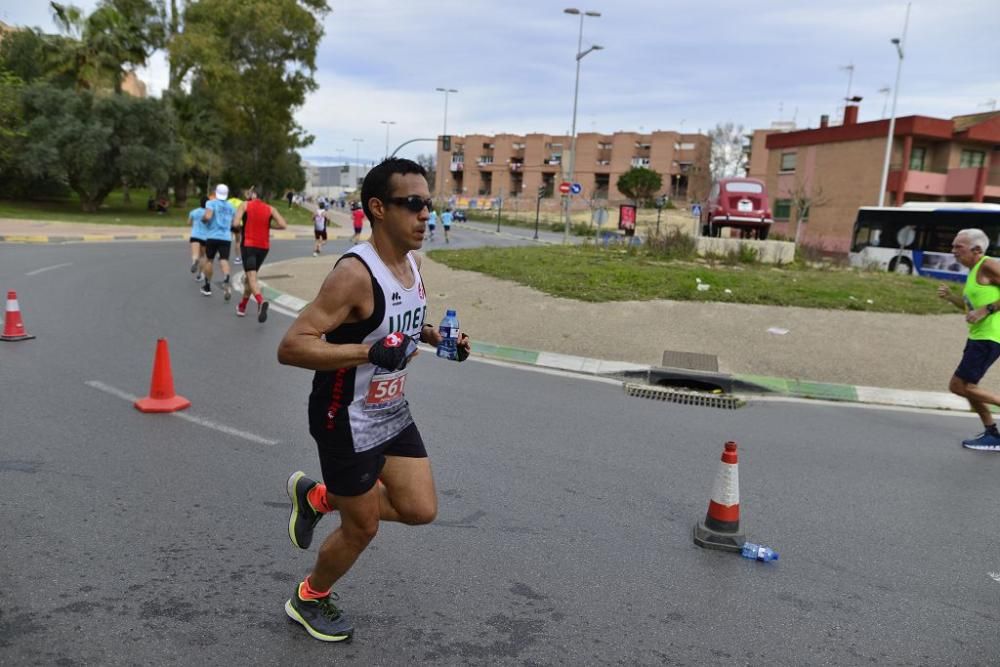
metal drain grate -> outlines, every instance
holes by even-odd
[[[725,409],[736,409],[741,407],[746,403],[742,399],[729,395],[721,395],[681,391],[671,388],[626,382],[623,386],[627,395],[643,398],[667,401],[687,405],[692,405]]]

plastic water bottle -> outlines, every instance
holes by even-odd
[[[455,310],[447,310],[445,316],[442,320],[438,331],[443,338],[437,347],[437,356],[443,358],[451,360],[458,360],[457,346],[459,338],[459,322]]]
[[[779,554],[768,547],[749,542],[747,542],[742,546],[741,555],[745,558],[764,562],[775,561],[779,559]]]

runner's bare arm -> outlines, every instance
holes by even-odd
[[[233,221],[232,226],[238,228],[243,228],[243,216],[246,211],[246,203],[242,202],[236,210]]]
[[[369,346],[362,344],[329,344],[323,338],[324,334],[349,321],[359,321],[369,317],[374,307],[371,278],[367,270],[358,259],[348,258],[337,264],[324,281],[315,300],[304,309],[290,327],[278,347],[278,363],[314,370],[331,370],[354,367],[368,362]]]
[[[272,227],[279,229],[287,229],[288,225],[284,218],[280,214],[275,207],[271,206],[270,208],[272,220]]]
[[[214,212],[212,208],[206,206],[205,211],[202,217],[203,221],[207,222],[211,220]]]

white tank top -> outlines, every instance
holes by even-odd
[[[323,415],[311,420],[311,428],[320,427],[352,440],[354,452],[361,452],[375,447],[395,437],[413,421],[404,395],[408,369],[392,372],[366,363],[354,368],[316,372],[310,404],[317,400],[327,407],[324,424]],[[361,260],[372,276],[374,307],[372,316],[363,322],[344,324],[326,335],[327,341],[334,344],[357,343],[369,346],[391,333],[400,332],[418,342],[426,313],[426,295],[413,253],[407,255],[413,279],[409,287],[405,287],[386,266],[370,244],[366,242],[354,246],[341,258],[353,256]]]

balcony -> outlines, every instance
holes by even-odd
[[[455,172],[460,172],[464,170],[464,161],[452,161],[450,167],[450,171]]]
[[[549,157],[549,158],[545,160],[545,164],[550,165],[560,165],[562,160],[561,159],[561,155],[554,155]]]
[[[953,168],[946,171],[941,169],[908,170],[902,188],[903,194],[915,194],[950,197],[964,197],[972,200],[977,198],[977,186],[982,178],[983,194],[995,197],[993,193],[1000,190],[1000,183],[992,183],[988,181],[989,174],[981,175],[986,167],[967,167],[965,168]],[[894,192],[900,191],[900,183],[903,173],[897,164],[890,172],[887,183],[887,189]]]
[[[515,172],[519,172],[523,171],[523,162],[510,161],[509,165],[510,171]]]
[[[645,157],[640,156],[636,157],[633,157],[631,161],[631,167],[644,167],[648,168],[650,164],[650,157]]]
[[[493,165],[493,155],[485,155],[479,157],[477,161],[477,165],[481,167]]]

